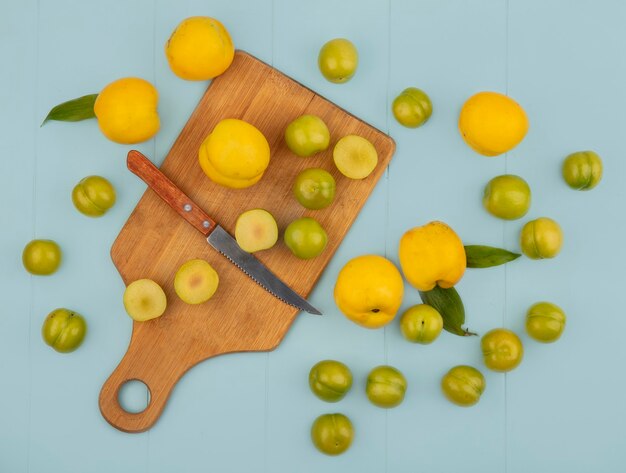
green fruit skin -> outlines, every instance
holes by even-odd
[[[528,257],[532,259],[545,259],[554,258],[561,250],[563,238],[562,231],[558,223],[551,219],[543,217],[538,219],[527,222],[522,229],[520,236],[520,245],[523,253]]]
[[[401,404],[404,398],[407,387],[407,382],[405,377],[400,371],[393,367],[384,365],[374,368],[368,375],[366,386],[366,393],[369,400],[375,405],[382,408],[392,408]]]
[[[602,178],[603,170],[603,166],[602,161],[599,155],[592,151],[583,151],[569,154],[563,162],[562,173],[564,179],[568,186],[576,190],[580,190],[585,191],[590,190],[597,186]]]
[[[85,319],[78,313],[63,308],[59,308],[51,312],[46,318],[42,327],[42,336],[46,344],[50,346],[60,353],[68,353],[77,349],[82,343],[87,331],[87,325]]]
[[[316,168],[311,168],[303,171],[298,175],[294,183],[293,190],[294,195],[300,204],[306,208],[312,210],[317,210],[325,208],[331,205],[335,198],[336,186],[335,180],[331,174],[324,169]]]
[[[554,342],[560,338],[564,330],[566,322],[566,316],[563,310],[555,304],[547,302],[540,302],[533,305],[528,309],[526,317],[526,330],[529,336],[535,340],[544,343],[550,343]]]
[[[354,428],[349,418],[343,414],[337,413],[332,414],[324,414],[318,417],[311,426],[311,438],[313,443],[318,450],[323,453],[332,456],[342,454],[351,446],[354,436]]]
[[[72,200],[75,207],[82,213],[87,216],[94,217],[99,217],[103,215],[115,204],[116,198],[116,193],[112,184],[106,179],[100,176],[88,176],[81,180],[74,188],[72,194]]]
[[[62,261],[62,252],[58,244],[51,240],[32,240],[24,248],[22,256],[23,267],[30,273],[34,275],[50,275],[57,271]]]
[[[491,214],[496,217],[507,220],[513,220],[521,218],[528,212],[531,202],[531,190],[525,180],[518,176],[512,175],[502,175],[491,179],[484,189],[483,202],[484,208]]]
[[[442,390],[446,398],[453,403],[464,407],[468,407],[476,404],[479,400],[486,387],[486,382],[484,377],[480,371],[473,367],[465,365],[460,365],[452,368],[442,377],[441,386]]]
[[[337,402],[345,397],[347,393],[351,388],[353,379],[350,369],[344,364],[338,361],[332,360],[323,360],[314,365],[310,371],[309,376],[309,385],[313,393],[319,398],[327,402]]]
[[[327,149],[330,142],[330,133],[328,127],[321,118],[313,115],[303,115],[290,123],[286,129],[285,134],[285,140],[287,145],[292,152],[301,157],[307,157]]]
[[[327,244],[327,235],[325,231],[317,221],[308,217],[304,217],[293,221],[289,224],[284,233],[284,240],[286,245],[296,257],[303,259],[310,259],[315,257],[323,252]]]
[[[405,339],[413,343],[428,344],[432,343],[441,333],[443,326],[443,319],[440,313],[431,306],[424,304],[420,304],[409,308],[403,314],[400,320],[401,331]]]
[[[358,52],[355,46],[348,39],[339,38],[331,40],[322,46],[318,58],[318,65],[321,72],[324,77],[331,82],[336,83],[344,83],[351,79],[355,74],[358,64]]]
[[[432,104],[428,95],[420,89],[413,87],[409,87],[396,97],[392,105],[392,111],[397,121],[403,126],[411,128],[416,128],[424,124],[430,117],[432,113]]]
[[[519,366],[523,358],[523,346],[521,341],[515,333],[506,329],[493,329],[485,334],[481,339],[481,349],[483,356],[483,360],[488,369],[499,372],[508,372]]]

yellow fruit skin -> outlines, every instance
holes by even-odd
[[[199,162],[202,169],[209,178],[216,183],[234,189],[240,189],[249,187],[257,183],[263,175],[261,174],[252,179],[235,179],[226,177],[220,174],[212,165],[209,160],[206,150],[201,147],[199,157]]]
[[[228,32],[221,22],[209,17],[196,16],[185,19],[176,28],[165,45],[165,53],[171,69],[178,77],[188,80],[209,80],[223,73],[232,63],[234,56],[234,48],[232,40]]]
[[[142,79],[132,77],[117,80],[106,86],[99,94],[94,105],[94,112],[97,118],[100,130],[108,139],[121,144],[133,144],[148,140],[158,132],[160,127],[160,120],[157,112],[158,98],[158,92],[152,84]]]
[[[399,248],[399,257],[402,270],[408,282],[421,291],[430,291],[437,285],[443,288],[449,288],[455,285],[462,277],[466,268],[466,257],[464,245],[456,233],[449,226],[442,222],[434,221],[420,227],[416,227],[406,232],[401,238]]]
[[[463,138],[470,147],[480,154],[491,157],[499,155],[511,150],[520,143],[528,131],[529,123],[525,112],[519,104],[505,95],[494,92],[479,92],[468,99],[462,107],[459,118],[459,130]]]
[[[401,274],[392,262],[383,257],[375,255],[363,255],[350,260],[339,273],[334,290],[334,296],[337,306],[348,319],[366,328],[379,328],[391,322],[395,316],[401,304],[404,291],[404,284]]]
[[[225,119],[218,123],[201,145],[199,151],[199,164],[207,176],[216,183],[231,188],[240,189],[252,186],[260,180],[270,161],[270,147],[264,135],[251,124],[237,119]]]

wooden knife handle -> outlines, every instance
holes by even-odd
[[[215,221],[211,218],[158,169],[145,155],[135,150],[131,150],[127,156],[127,163],[128,169],[139,177],[162,199],[168,204],[181,216],[189,223],[207,237],[217,225]]]

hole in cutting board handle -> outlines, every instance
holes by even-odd
[[[125,382],[120,386],[117,397],[117,400],[122,410],[131,414],[138,414],[144,412],[150,404],[151,400],[151,393],[149,387],[142,381],[138,379],[132,379]]]

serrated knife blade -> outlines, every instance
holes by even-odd
[[[234,238],[212,219],[156,167],[146,156],[136,150],[132,150],[128,153],[127,160],[128,169],[139,177],[162,199],[189,223],[203,234],[210,245],[233,263],[243,272],[272,295],[285,303],[314,315],[322,315],[320,311],[315,308],[283,282],[255,257],[241,249]]]
[[[314,315],[323,315],[319,311],[284,283],[256,258],[253,255],[242,250],[233,237],[224,230],[221,226],[217,225],[216,227],[207,238],[208,243],[228,259],[258,284],[277,298],[286,303]]]

